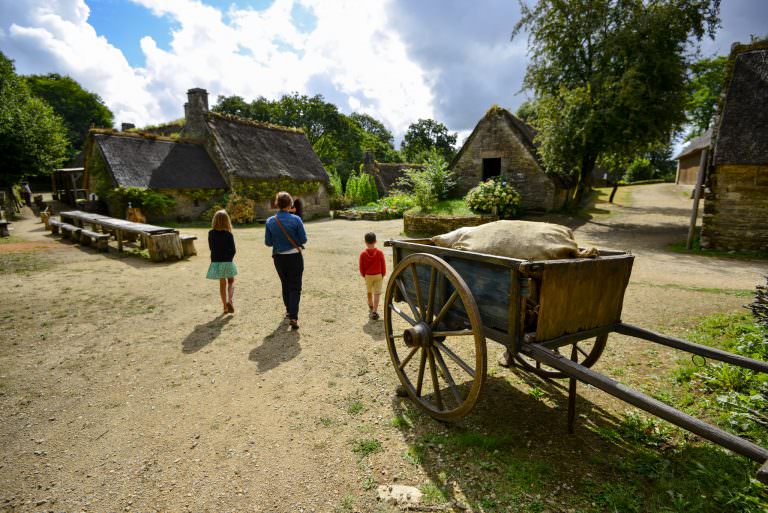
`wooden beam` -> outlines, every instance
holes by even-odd
[[[701,190],[703,185],[708,151],[708,147],[702,150],[694,193],[693,206],[691,215],[690,224],[686,245],[686,249],[691,250],[695,235],[696,225],[701,194]]]

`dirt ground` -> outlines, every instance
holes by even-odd
[[[397,380],[389,362],[381,321],[368,321],[363,284],[355,270],[364,232],[375,231],[381,240],[400,237],[402,221],[318,221],[309,223],[299,331],[290,331],[284,322],[278,282],[261,227],[236,229],[238,275],[234,316],[221,317],[216,283],[203,279],[208,265],[205,229],[183,229],[181,233],[198,235],[198,256],[179,262],[155,265],[134,254],[105,254],[53,239],[32,216],[12,225],[15,242],[0,246],[4,269],[0,275],[0,509],[19,511],[277,511],[282,512],[395,511],[395,507],[376,501],[376,484],[422,485],[463,464],[444,454],[419,465],[405,458],[412,436],[391,424],[394,416],[408,409],[407,401],[392,396]],[[699,316],[736,310],[749,300],[740,291],[752,289],[768,271],[767,262],[680,255],[666,250],[666,245],[685,239],[690,208],[689,188],[663,184],[622,189],[617,205],[599,204],[591,221],[571,222],[581,243],[632,251],[637,258],[625,300],[624,321],[683,336]],[[419,427],[442,433],[455,429],[486,431],[500,425],[521,436],[519,443],[552,463],[598,456],[605,449],[586,428],[566,437],[561,394],[544,403],[529,397],[530,382],[522,371],[503,369],[494,364],[502,346],[489,343],[490,380],[477,410],[457,426],[440,424],[415,413]],[[642,387],[653,384],[674,359],[665,351],[616,336],[596,368],[609,374],[621,368],[623,381]],[[616,416],[628,407],[591,388],[581,387],[583,415]],[[452,482],[452,498],[457,504],[493,492],[470,477]],[[353,451],[360,440],[378,439],[382,449],[365,457]],[[554,491],[548,511],[560,511],[561,500]],[[579,471],[577,462],[565,470]]]

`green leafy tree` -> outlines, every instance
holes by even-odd
[[[45,101],[31,94],[24,80],[16,74],[13,62],[0,51],[0,153],[2,160],[0,176],[0,186],[6,190],[8,201],[13,197],[12,187],[26,176],[34,176],[49,173],[64,160],[67,154],[66,130],[61,120]],[[7,211],[12,212],[12,208],[5,207]]]
[[[456,153],[455,146],[457,139],[457,133],[450,134],[445,125],[432,119],[420,119],[416,122],[411,124],[405,134],[401,146],[401,151],[408,162],[424,162],[429,156],[430,150],[434,149],[438,151],[446,161],[452,160]]]
[[[398,160],[399,155],[394,147],[394,138],[391,132],[387,129],[383,123],[367,114],[353,113],[349,117],[362,131],[362,149],[365,151],[372,151],[376,160],[380,162],[392,162]]]
[[[25,79],[32,93],[42,99],[52,107],[56,114],[62,118],[67,129],[67,136],[70,147],[73,152],[81,151],[90,126],[109,128],[113,126],[113,115],[98,95],[83,88],[78,82],[67,76],[52,73],[45,75],[36,75],[26,76]]]
[[[532,8],[521,2],[521,18],[513,30],[512,38],[524,31],[528,34],[530,60],[523,85],[534,91],[537,101],[537,137],[542,158],[548,170],[575,174],[579,179],[575,202],[581,202],[585,191],[591,186],[591,173],[599,157],[604,154],[628,155],[641,152],[651,145],[669,141],[672,132],[686,121],[687,70],[690,59],[687,49],[692,39],[700,40],[706,33],[713,34],[719,22],[719,0],[657,0],[650,2],[642,0],[540,0]]]
[[[718,100],[724,85],[727,56],[718,56],[711,58],[705,58],[691,64],[690,71],[690,80],[688,88],[688,95],[686,105],[686,112],[692,128],[686,139],[690,139],[702,135],[709,127],[715,115]]]
[[[519,106],[515,114],[518,118],[527,123],[532,125],[535,124],[537,117],[537,106],[535,100],[526,100]]]

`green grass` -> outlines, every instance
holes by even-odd
[[[420,489],[423,495],[421,501],[427,505],[435,505],[444,503],[448,501],[447,497],[444,491],[434,483],[430,481],[421,486]]]
[[[39,253],[31,252],[15,252],[11,253],[4,253],[0,254],[0,274],[17,274],[28,275],[35,272],[46,270],[52,266],[52,261]]]
[[[16,235],[11,235],[7,237],[0,237],[0,245],[5,244],[11,244],[24,242],[28,242],[28,240],[23,238]]]
[[[644,282],[638,282],[638,284],[651,287],[680,290],[713,294],[728,295],[739,297],[752,297],[755,295],[755,291],[750,289],[728,289],[708,287],[689,286],[671,283],[663,284]]]
[[[410,214],[415,214],[457,216],[479,216],[471,210],[470,210],[463,199],[450,199],[438,201],[431,209],[424,210],[419,207],[415,207],[407,212]]]
[[[699,234],[695,236],[691,250],[686,248],[686,241],[682,241],[668,245],[667,249],[672,252],[692,255],[723,258],[742,259],[752,260],[756,259],[763,260],[768,260],[768,252],[762,251],[731,251],[711,249],[705,249],[701,247]]]
[[[382,452],[383,448],[380,441],[374,438],[364,439],[358,440],[353,443],[353,450],[361,459],[375,453]]]
[[[351,400],[347,406],[347,412],[351,415],[356,415],[362,413],[365,409],[365,405],[361,401],[357,400]]]

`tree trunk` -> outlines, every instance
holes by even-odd
[[[611,203],[612,204],[616,193],[618,188],[618,184],[616,181],[613,185],[613,186],[609,199],[609,203]]]
[[[150,260],[156,262],[163,261],[169,258],[179,259],[183,258],[183,250],[180,238],[177,232],[164,234],[152,235],[148,238],[148,248]]]
[[[574,199],[574,208],[580,208],[585,198],[585,195],[591,191],[592,181],[592,173],[596,162],[596,158],[590,155],[585,155],[582,160],[582,165],[580,171],[580,175]]]

